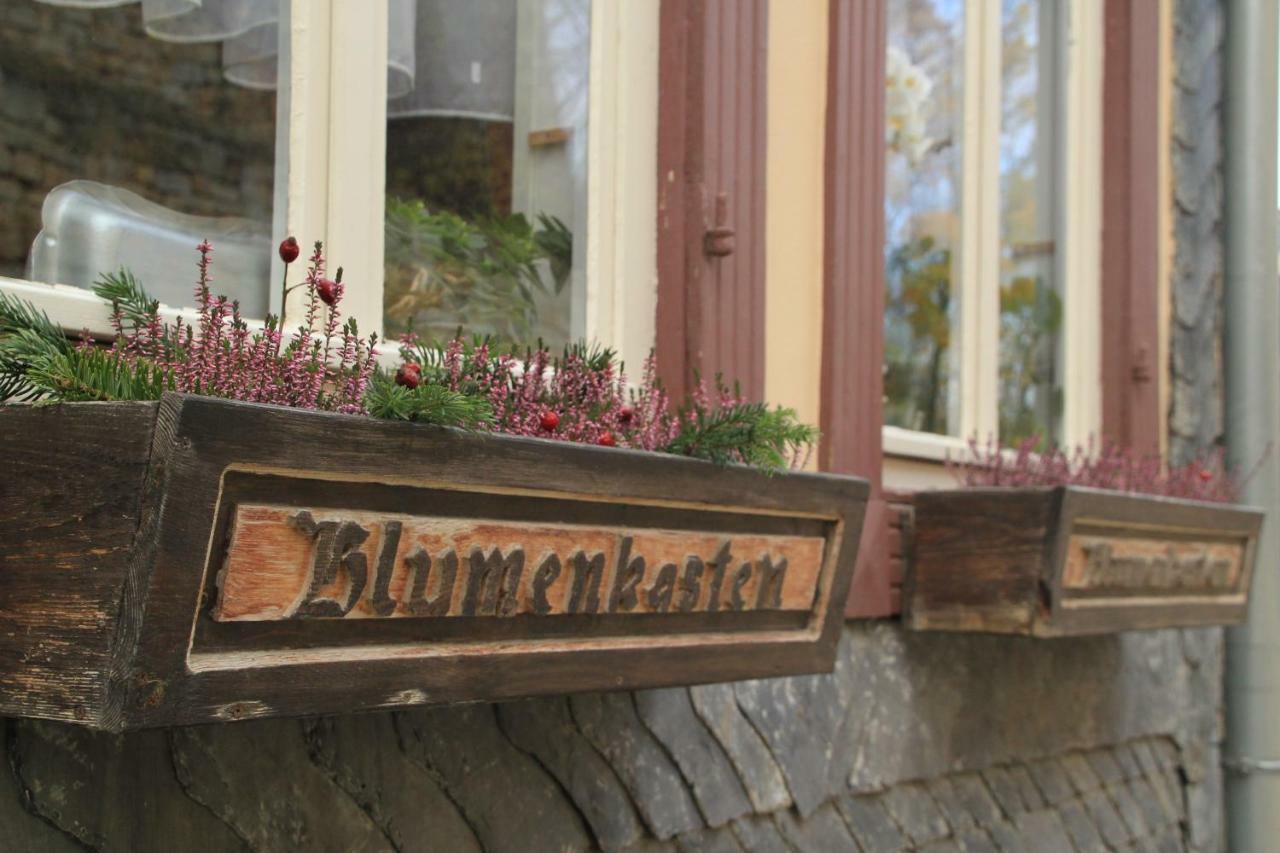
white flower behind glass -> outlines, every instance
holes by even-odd
[[[920,66],[913,63],[905,51],[889,45],[886,60],[886,143],[890,149],[903,154],[911,165],[916,165],[932,148],[933,142],[926,133],[926,114],[933,83]]]

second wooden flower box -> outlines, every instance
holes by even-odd
[[[1255,508],[1073,487],[978,488],[918,493],[914,496],[914,541],[904,584],[904,616],[909,627],[919,630],[973,631],[1048,636],[1088,634],[1137,629],[1232,624],[1244,620],[1263,512]]]

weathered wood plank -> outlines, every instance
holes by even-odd
[[[1232,624],[1245,618],[1256,543],[1263,515],[1256,509],[1071,487],[1053,489],[1020,488],[921,493],[915,499],[916,540],[904,592],[909,626],[921,630],[964,630],[1056,636],[1163,627]]]
[[[24,489],[6,482],[7,524],[33,519],[35,531],[7,539],[0,554],[20,567],[0,580],[0,677],[29,685],[4,695],[6,713],[56,716],[114,729],[691,683],[821,671],[830,668],[866,504],[867,483],[851,478],[793,473],[774,475],[669,456],[457,431],[169,394],[157,405],[3,411],[12,427],[5,434],[26,480],[46,483]],[[31,554],[79,572],[70,582],[47,585]],[[33,493],[41,501],[34,510],[19,504]],[[62,441],[77,448],[60,458]],[[44,654],[45,670],[28,664]]]
[[[106,403],[57,406],[0,405],[0,454],[6,461],[0,481],[0,714],[96,723],[105,701],[113,628],[138,523],[139,498],[148,462],[157,407],[155,403]]]

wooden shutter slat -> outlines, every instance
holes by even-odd
[[[746,396],[762,399],[764,379],[764,295],[767,0],[663,0],[660,18],[659,173],[659,275],[657,319],[659,372],[675,396],[683,395],[694,370],[708,378],[721,372],[728,381],[739,381]],[[717,196],[727,195],[728,226],[734,229],[736,249],[726,257],[709,257],[704,250],[704,233],[715,224]]]
[[[855,617],[883,616],[892,613],[899,604],[893,593],[886,530],[886,507],[881,491],[882,368],[884,293],[884,120],[886,0],[831,0],[830,8],[825,220],[822,397],[820,466],[825,470],[868,477],[873,486],[846,616]]]

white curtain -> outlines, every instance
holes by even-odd
[[[453,116],[508,122],[513,119],[516,40],[516,0],[388,0],[388,108],[390,117]],[[48,5],[81,8],[106,8],[141,3],[144,29],[151,37],[172,42],[221,42],[224,74],[231,83],[252,88],[273,89],[277,83],[279,22],[282,0],[34,0]]]

